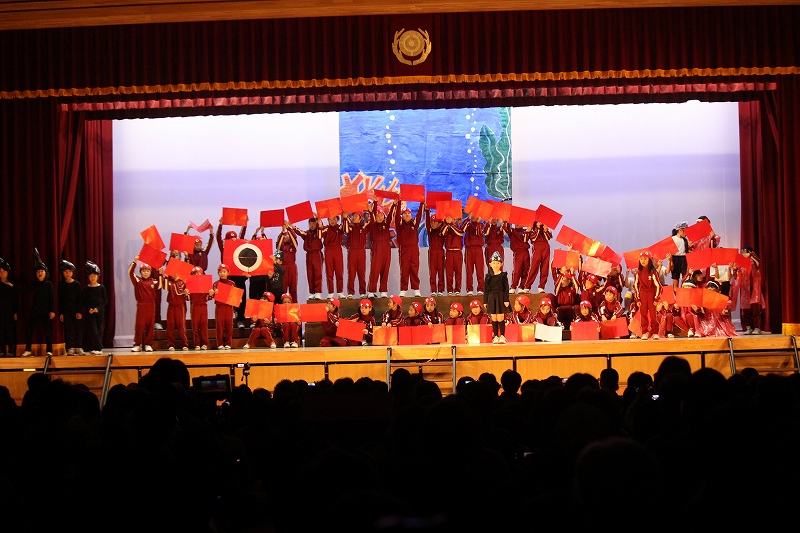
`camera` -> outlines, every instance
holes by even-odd
[[[212,376],[202,376],[192,378],[192,385],[202,396],[218,400],[226,399],[230,396],[231,390],[231,385],[230,376],[226,374],[219,374]]]

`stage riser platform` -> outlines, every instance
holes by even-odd
[[[678,338],[653,341],[624,339],[554,343],[537,342],[500,345],[456,345],[456,378],[469,375],[476,379],[482,372],[491,372],[499,379],[505,369],[516,369],[524,379],[543,379],[553,375],[564,377],[580,372],[599,376],[601,370],[610,366],[618,370],[622,387],[632,371],[643,371],[653,375],[666,355],[678,355],[687,359],[694,370],[704,367],[714,368],[728,377],[731,373],[729,344],[726,338]],[[316,381],[327,379],[367,377],[387,381],[388,348],[381,346],[365,347],[225,350],[131,353],[127,347],[105,351],[112,354],[111,385],[137,382],[159,358],[168,357],[184,361],[193,377],[220,373],[231,375],[234,384],[245,383],[243,363],[249,363],[250,371],[245,380],[251,388],[261,387],[272,390],[281,379]],[[739,370],[748,366],[785,373],[795,371],[792,337],[779,335],[738,336],[732,340]],[[452,378],[440,365],[433,368],[426,366],[425,362],[452,363],[452,345],[391,346],[391,362],[412,364],[410,370],[415,373],[421,371],[426,378],[436,378],[444,395],[452,392]],[[31,372],[42,371],[47,358],[39,356],[26,358],[0,358],[0,384],[5,385],[19,404],[27,388],[27,379]],[[51,357],[50,370],[95,370],[105,368],[107,360],[105,356]],[[85,381],[82,376],[74,379],[61,378],[70,381]],[[86,380],[97,381],[102,377],[90,376]]]

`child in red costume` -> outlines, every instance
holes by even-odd
[[[567,270],[557,278],[555,288],[556,306],[556,313],[561,323],[568,324],[572,321],[575,315],[574,310],[576,304],[580,302],[578,294],[579,290],[577,280],[571,271]]]
[[[192,323],[192,328],[194,344],[194,349],[207,350],[209,345],[208,334],[208,307],[207,302],[213,298],[214,293],[213,288],[207,293],[194,293],[190,294],[190,315]],[[201,267],[195,266],[192,270],[191,275],[203,275],[204,271]]]
[[[444,319],[442,313],[439,312],[436,307],[436,300],[432,295],[424,299],[424,309],[422,313],[423,322],[431,325],[444,323]]]
[[[402,326],[416,326],[423,325],[424,321],[422,317],[423,307],[419,302],[412,302],[409,307],[406,316],[403,320]]]
[[[485,263],[487,267],[494,252],[498,252],[504,258],[504,249],[503,245],[505,241],[505,235],[499,222],[495,219],[489,219],[485,225],[484,240],[484,253]]]
[[[413,216],[411,211],[407,206],[401,210],[394,204],[396,236],[399,250],[400,274],[400,289],[399,296],[404,297],[409,285],[415,296],[421,296],[420,290],[419,267],[419,229],[425,207],[424,201],[419,207],[416,216]]]
[[[323,247],[322,232],[318,225],[317,217],[308,218],[308,230],[304,231],[292,225],[288,228],[295,236],[299,236],[304,242],[303,249],[306,253],[306,273],[308,285],[309,299],[321,299],[322,285],[322,280],[323,256],[322,251]]]
[[[503,232],[508,236],[512,253],[513,261],[512,277],[510,284],[510,292],[523,292],[527,291],[524,284],[526,280],[530,268],[529,235],[527,228],[516,226],[512,227],[507,221],[502,223]]]
[[[403,324],[404,316],[401,308],[402,300],[398,295],[392,295],[388,297],[387,309],[382,316],[381,323],[382,326],[399,326]]]
[[[459,226],[450,216],[445,218],[441,232],[445,241],[445,283],[446,291],[451,295],[457,295],[461,293],[463,262],[463,232]]]
[[[284,341],[284,348],[295,348],[299,347],[299,338],[301,323],[302,322],[296,321],[281,322],[281,328]],[[281,298],[281,304],[289,304],[293,303],[292,296],[288,293],[284,293]]]
[[[214,300],[215,306],[215,315],[216,337],[219,350],[230,349],[232,343],[233,323],[233,315],[234,307],[229,304]],[[219,279],[213,283],[213,288],[214,294],[218,293],[220,285],[228,285],[235,286],[235,284],[229,277],[229,271],[226,264],[222,263],[218,266],[218,273]]]
[[[186,327],[186,315],[187,305],[190,295],[186,287],[186,281],[182,280],[177,274],[172,279],[166,278],[165,281],[167,293],[167,335],[168,351],[175,351],[175,330],[182,341],[182,351],[188,351],[188,343]]]
[[[763,327],[763,307],[764,301],[762,289],[761,260],[750,246],[744,246],[741,254],[750,261],[750,270],[738,269],[733,280],[734,288],[731,289],[731,295],[735,293],[734,289],[738,288],[741,305],[741,317],[742,325],[745,329],[744,334],[761,334]]]
[[[550,264],[550,257],[551,251],[549,242],[552,238],[552,231],[545,225],[539,222],[535,222],[528,240],[531,244],[531,257],[529,270],[523,285],[526,289],[531,290],[539,274],[538,292],[542,294],[549,278]]]
[[[514,299],[513,310],[507,317],[507,323],[512,324],[529,324],[533,323],[533,315],[529,308],[530,304],[530,298],[524,294],[520,294]]]
[[[484,242],[484,236],[486,232],[486,225],[475,215],[471,215],[467,218],[465,218],[461,225],[461,229],[464,235],[465,261],[465,274],[467,294],[470,297],[473,293],[473,283],[476,282],[477,295],[481,295],[484,291],[484,279],[485,273],[483,252]]]
[[[337,292],[340,298],[345,298],[344,287],[344,273],[343,238],[344,232],[338,216],[328,217],[328,225],[321,228],[324,250],[324,256],[326,283],[329,294],[329,298],[334,297]]]
[[[283,282],[283,287],[281,293],[289,293],[296,302],[299,275],[296,260],[296,256],[298,248],[296,236],[290,231],[288,221],[284,221],[282,230],[278,237],[276,244],[276,251],[280,251],[283,255],[282,259],[285,272]]]
[[[604,299],[597,311],[598,317],[604,322],[624,316],[625,310],[623,306],[619,301],[619,293],[616,287],[612,286],[606,286],[603,295],[604,295]]]
[[[347,297],[352,298],[356,294],[360,294],[361,298],[365,298],[367,293],[366,274],[366,257],[367,223],[363,218],[361,212],[353,212],[352,221],[346,212],[344,215],[343,230],[346,236],[347,258]],[[358,281],[359,293],[355,291],[356,278]]]
[[[368,285],[368,295],[371,299],[377,294],[384,298],[388,297],[388,280],[390,271],[392,240],[390,229],[391,223],[395,215],[396,203],[390,205],[388,216],[377,202],[373,202],[371,209],[371,220],[367,228],[371,241],[371,252],[370,269]]]
[[[491,316],[484,311],[483,303],[476,299],[470,302],[470,314],[465,319],[465,324],[470,325],[491,324]]]
[[[271,348],[277,348],[272,333],[275,326],[273,315],[268,318],[259,318],[253,320],[253,327],[247,342],[243,347],[243,349],[249,349],[255,342],[258,338],[264,338],[267,345]],[[264,292],[260,299],[264,301],[274,302],[274,295],[270,292]]]
[[[186,260],[194,266],[198,266],[205,272],[208,268],[208,255],[213,244],[214,240],[214,229],[212,224],[208,229],[209,233],[209,237],[207,245],[203,248],[203,241],[201,237],[197,236],[194,243],[193,250],[186,255]],[[183,234],[188,235],[192,227],[191,223]]]
[[[163,281],[160,271],[155,277],[151,277],[152,269],[148,264],[142,263],[139,276],[134,274],[134,269],[139,257],[138,254],[129,266],[128,275],[134,287],[135,298],[137,303],[135,324],[133,352],[139,352],[143,343],[145,352],[153,352],[152,344],[154,337],[155,313],[155,303],[157,295],[157,290],[163,288]]]
[[[593,311],[593,307],[591,302],[587,300],[582,300],[579,305],[579,310],[575,317],[570,325],[571,332],[573,328],[572,325],[576,322],[594,322],[597,327],[597,331],[600,332],[601,328],[600,321],[597,316]]]
[[[340,300],[335,297],[331,297],[326,301],[327,320],[321,323],[324,335],[320,341],[320,347],[347,346],[347,339],[336,335],[340,319],[339,314]]]
[[[658,339],[658,321],[656,315],[655,302],[660,296],[662,288],[657,270],[652,260],[652,254],[648,251],[642,251],[639,258],[639,265],[636,271],[633,286],[634,298],[638,308],[641,322],[642,340],[646,340],[652,335],[653,339]]]
[[[532,323],[541,324],[549,326],[562,326],[552,308],[553,305],[551,299],[546,297],[540,300],[538,312],[532,317]]]
[[[672,311],[672,305],[665,301],[660,301],[656,303],[656,315],[659,326],[658,335],[663,338],[674,338],[673,327],[674,329],[674,315]]]
[[[350,320],[354,320],[363,323],[364,327],[361,345],[366,346],[372,343],[373,335],[373,329],[375,325],[375,320],[372,303],[369,299],[362,299],[359,303],[359,312],[354,314],[349,317]],[[354,341],[349,341],[348,344],[352,343]]]
[[[435,214],[431,214],[429,209],[426,208],[426,228],[428,235],[428,259],[430,291],[432,296],[441,296],[445,294],[445,239],[441,232],[443,228],[440,220]]]

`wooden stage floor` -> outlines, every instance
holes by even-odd
[[[102,356],[56,356],[49,359],[44,356],[0,358],[0,384],[7,386],[19,404],[27,388],[27,378],[31,373],[45,371],[66,380],[85,383],[95,389],[107,366],[110,370],[110,385],[135,383],[159,358],[168,357],[184,361],[193,377],[222,374],[230,375],[233,385],[245,383],[252,388],[261,387],[271,390],[282,379],[314,381],[349,377],[355,380],[361,377],[388,381],[391,371],[401,365],[438,383],[444,394],[452,393],[452,384],[461,376],[477,377],[484,372],[491,372],[499,379],[505,369],[517,370],[524,379],[543,379],[553,375],[566,377],[581,371],[598,377],[602,368],[613,367],[619,371],[622,388],[631,372],[642,371],[653,375],[664,356],[676,355],[686,358],[694,370],[704,367],[714,368],[727,376],[746,367],[755,367],[762,373],[775,372],[780,373],[797,372],[797,348],[795,337],[780,335],[760,335],[729,338],[682,338],[653,340],[621,339],[594,341],[579,341],[468,345],[417,345],[322,348],[262,348],[198,351],[157,351],[150,353],[132,353],[128,347],[106,350]]]

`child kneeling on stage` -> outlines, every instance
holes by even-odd
[[[327,319],[322,325],[324,335],[320,342],[320,347],[345,346],[348,344],[346,339],[336,335],[339,323],[339,314],[340,300],[335,297],[328,297],[326,305]]]
[[[284,348],[297,348],[299,345],[299,333],[301,322],[297,321],[281,322],[281,328],[284,340]],[[280,299],[283,304],[291,304],[293,300],[291,294],[285,292]]]
[[[362,299],[359,304],[359,312],[354,314],[349,317],[350,320],[354,320],[364,324],[363,335],[364,333],[361,343],[362,347],[372,343],[373,335],[373,329],[375,325],[375,320],[372,303],[369,299]]]
[[[271,348],[276,348],[276,344],[273,337],[272,332],[275,325],[273,317],[266,318],[260,318],[254,321],[254,325],[247,343],[243,347],[243,349],[249,349],[255,342],[258,338],[264,338],[267,345]],[[270,292],[264,292],[261,297],[261,300],[265,300],[270,302],[274,302],[274,295]]]

